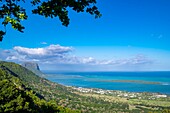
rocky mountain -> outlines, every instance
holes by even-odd
[[[23,66],[31,69],[40,70],[39,65],[37,63],[31,62],[26,62],[21,65]]]
[[[25,62],[21,65],[24,67],[28,69],[37,75],[41,77],[44,77],[46,75],[41,72],[38,64],[34,62]]]

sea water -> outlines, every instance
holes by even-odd
[[[110,90],[119,90],[133,92],[152,92],[166,94],[170,95],[170,72],[44,72],[47,74],[46,78],[52,81],[63,85],[70,86],[82,87],[89,88],[98,88]],[[145,81],[143,82],[128,82],[130,81]],[[113,82],[113,81],[117,81],[118,82]],[[127,82],[122,82],[122,81],[126,81]]]

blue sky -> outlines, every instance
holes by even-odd
[[[23,24],[26,28],[22,34],[12,29],[8,25],[7,34],[4,39],[0,44],[0,48],[1,55],[0,59],[10,61],[20,62],[27,61],[33,61],[39,63],[43,70],[76,71],[162,71],[166,70],[170,71],[170,6],[170,0],[109,0],[98,1],[97,5],[103,16],[99,19],[94,19],[94,17],[85,13],[80,13],[78,14],[73,11],[69,10],[70,24],[68,27],[64,27],[58,19],[49,19],[36,15],[31,15],[29,4],[24,5],[28,8],[29,19],[23,22]],[[3,29],[1,25],[0,29]]]

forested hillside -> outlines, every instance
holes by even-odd
[[[13,63],[9,63],[1,62],[0,65],[0,112],[22,112],[27,113],[25,112],[38,113],[52,113],[56,112],[71,113],[75,113],[79,111],[74,111],[64,107],[58,106],[57,105],[55,101],[50,101],[48,102],[43,99],[41,99],[29,88],[25,85],[23,84],[28,84],[29,79],[32,83],[35,79],[36,82],[38,79],[38,77],[34,75],[30,72],[27,70],[26,70],[20,66]],[[22,76],[16,74],[19,73],[21,73],[20,72],[26,76]],[[15,70],[15,72],[14,72],[10,70]],[[33,79],[30,78],[33,77]],[[23,72],[25,71],[26,73]]]

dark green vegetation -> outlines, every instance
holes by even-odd
[[[25,112],[38,113],[52,113],[56,112],[69,113],[75,113],[79,111],[74,111],[69,109],[65,107],[57,106],[56,102],[54,101],[48,101],[50,102],[45,101],[41,95],[37,94],[27,87],[29,83],[29,79],[31,84],[32,83],[36,81],[38,81],[39,77],[34,75],[33,73],[22,67],[13,63],[0,62],[0,112],[20,112],[27,113]],[[25,75],[25,76],[18,75],[18,73],[21,73]],[[14,72],[12,71],[13,69],[14,71]]]
[[[11,24],[12,28],[13,28],[19,31],[19,32],[23,32],[24,27],[21,23],[21,20],[26,20],[28,17],[26,13],[26,8],[24,8],[20,5],[24,3],[31,4],[33,9],[32,8],[32,13],[35,14],[41,15],[41,16],[53,18],[58,17],[59,19],[62,23],[62,25],[67,26],[68,26],[69,22],[68,12],[68,8],[73,10],[77,12],[77,13],[82,12],[86,12],[92,15],[95,15],[95,18],[97,18],[101,16],[100,12],[99,12],[97,7],[94,5],[96,4],[96,0],[44,0],[31,0],[31,3],[30,1],[22,0],[0,0],[0,19],[3,19],[2,25],[5,27],[9,24]],[[6,33],[6,30],[0,30],[0,40],[1,42],[3,37]]]
[[[156,102],[162,102],[162,104],[168,104],[169,98],[166,100],[162,98],[157,99],[153,101],[149,101],[147,97],[139,100],[137,97],[133,98],[128,98],[118,97],[111,95],[104,95],[92,93],[82,93],[71,87],[66,87],[49,81],[36,75],[27,69],[17,64],[13,63],[4,62],[0,62],[0,112],[10,111],[39,112],[80,112],[76,110],[79,110],[82,112],[102,113],[127,112],[127,113],[132,112],[137,112],[135,113],[144,112],[150,112],[154,111],[159,112],[164,111],[170,109],[168,105],[164,106]]]

